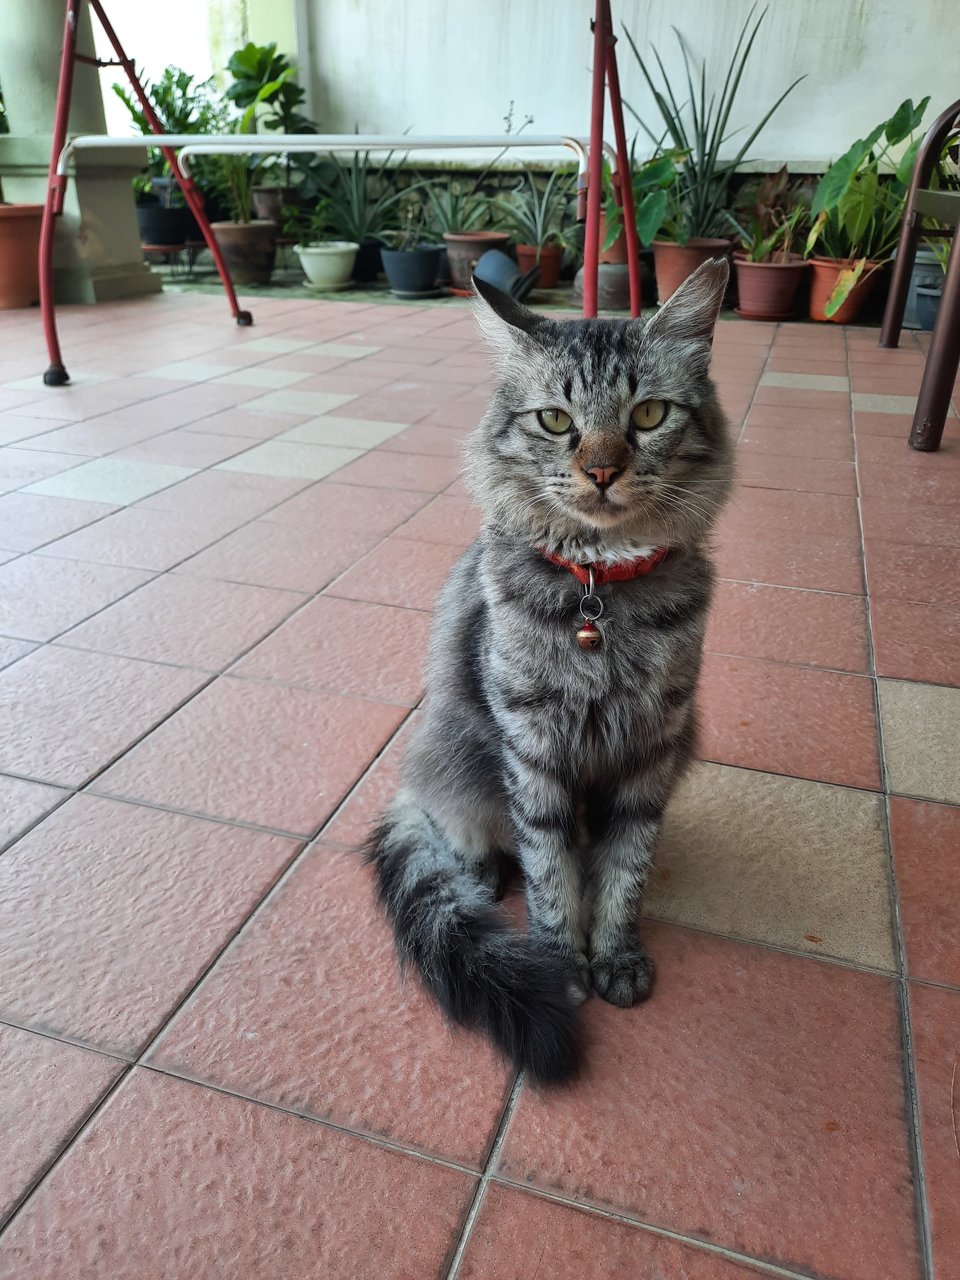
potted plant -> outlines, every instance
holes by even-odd
[[[866,138],[859,139],[826,171],[817,188],[812,205],[813,224],[805,244],[813,274],[810,305],[811,319],[847,323],[854,320],[865,302],[880,267],[890,259],[898,241],[907,191],[920,139],[911,140],[895,167],[889,150],[913,137],[930,99],[925,97],[918,105],[906,99],[890,119],[877,126]]]
[[[749,56],[766,13],[765,8],[754,22],[752,7],[738,34],[735,48],[719,91],[710,86],[706,63],[696,67],[680,32],[676,32],[686,79],[685,99],[678,101],[657,49],[652,49],[661,81],[658,85],[628,30],[627,37],[643,77],[652,94],[664,127],[659,135],[652,131],[628,103],[624,103],[658,149],[667,139],[681,155],[658,237],[653,244],[659,300],[662,304],[704,260],[731,250],[724,212],[729,203],[729,189],[734,173],[771,117],[803,77],[795,79],[764,114],[757,125],[747,131],[735,155],[721,161],[720,152],[738,130],[729,127],[731,115]]]
[[[211,222],[211,229],[218,242],[234,281],[239,284],[268,284],[273,269],[279,225],[271,220],[254,218],[253,187],[263,167],[264,158],[234,151],[218,157],[221,188],[233,215],[233,219]],[[257,106],[273,91],[275,81],[262,86],[238,123],[237,133],[255,133],[255,114]],[[287,76],[293,72],[289,69],[282,74]]]
[[[4,202],[0,192],[0,309],[13,309],[32,305],[39,301],[39,277],[38,264],[39,242],[44,205],[10,203]],[[9,132],[4,98],[0,90],[0,135]]]
[[[436,182],[423,183],[428,203],[428,218],[431,237],[442,238],[445,243],[453,292],[469,297],[472,291],[472,273],[477,259],[490,248],[505,249],[511,239],[509,233],[488,228],[492,203],[477,189],[487,170],[472,182],[451,181],[443,185]]]
[[[265,128],[287,134],[316,132],[315,124],[299,110],[306,93],[292,78],[297,72],[286,55],[277,53],[276,43],[261,46],[249,42],[231,55],[226,68],[234,79],[225,94],[238,108],[245,109],[256,101],[264,110],[260,121]],[[282,209],[296,206],[300,194],[291,179],[295,160],[288,155],[284,163],[283,185],[258,184],[252,191],[255,216],[280,223],[283,216]],[[270,162],[265,162],[264,173],[270,169]],[[268,91],[259,97],[264,86],[268,86]]]
[[[310,286],[318,290],[330,291],[344,288],[350,282],[359,245],[355,242],[332,238],[329,202],[322,198],[309,212],[294,206],[284,208],[283,235],[296,241],[294,249]]]
[[[557,287],[566,244],[564,234],[569,217],[569,209],[575,175],[557,168],[550,174],[541,192],[531,171],[525,171],[518,187],[505,198],[498,198],[493,202],[501,224],[513,234],[519,268],[524,275],[539,265],[540,272],[538,282],[540,288],[548,289]]]
[[[190,134],[219,133],[227,129],[227,111],[221,102],[213,78],[197,83],[193,75],[174,65],[168,65],[157,81],[144,83],[144,90],[163,128],[169,133]],[[192,213],[186,206],[169,166],[158,148],[150,148],[144,173],[133,181],[141,243],[147,245],[181,245],[186,239],[200,238]],[[115,83],[111,88],[127,109],[136,131],[146,136],[152,135],[153,131],[138,100],[134,98],[128,87]],[[210,174],[209,159],[197,157],[194,173],[198,181]]]
[[[395,215],[400,204],[410,192],[396,188],[390,163],[393,152],[389,153],[381,164],[375,167],[370,164],[370,152],[355,152],[349,160],[332,153],[322,176],[318,180],[318,186],[328,204],[331,223],[346,240],[355,242],[360,246],[354,267],[354,278],[358,283],[375,280],[381,268],[381,249],[384,243],[384,234],[391,225],[396,225]]]
[[[653,244],[666,219],[670,190],[675,186],[677,164],[684,158],[684,154],[676,150],[662,151],[638,165],[635,159],[635,140],[630,153],[630,170],[637,235],[641,246],[647,248]],[[623,264],[627,261],[625,237],[623,233],[623,209],[617,200],[609,164],[604,164],[604,201],[601,216],[600,262]]]
[[[797,237],[808,214],[805,183],[792,185],[784,165],[779,171],[745,186],[739,197],[735,216],[728,215],[731,225],[739,232],[741,251],[733,253],[739,300],[738,314],[747,319],[777,320],[790,318],[796,293],[806,268],[803,256],[794,251]]]
[[[426,218],[423,206],[418,203],[407,205],[403,230],[396,234],[394,247],[384,247],[381,251],[384,269],[392,292],[401,298],[419,298],[439,295],[440,290],[437,286],[442,250],[439,245],[425,242]]]

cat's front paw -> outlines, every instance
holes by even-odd
[[[568,976],[568,991],[573,1004],[581,1004],[587,999],[591,991],[591,970],[589,961],[583,952],[575,952],[567,966]]]
[[[643,1001],[650,995],[654,978],[654,965],[652,959],[639,947],[608,956],[594,956],[591,965],[593,985],[598,994],[609,1003],[626,1008]]]

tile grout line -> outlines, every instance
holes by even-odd
[[[675,1242],[691,1249],[756,1269],[761,1274],[788,1280],[817,1280],[819,1273],[797,1271],[781,1267],[777,1264],[753,1257],[669,1228],[651,1223],[622,1211],[607,1209],[594,1204],[566,1197],[558,1193],[505,1176],[497,1176],[494,1180],[499,1184],[567,1208],[579,1211]]]
[[[495,1169],[523,1086],[525,1073],[521,1070],[516,1075],[472,1200],[464,1221],[444,1280],[455,1280],[461,1266],[472,1231],[481,1208],[490,1180]]]
[[[884,729],[876,662],[873,622],[873,604],[868,576],[862,510],[862,493],[856,421],[851,390],[851,433],[853,446],[866,608],[868,663],[871,674],[884,814],[883,835],[886,858],[886,870],[896,966],[896,988],[904,1090],[903,1119],[906,1128],[914,1191],[915,1231],[920,1264],[925,1280],[932,1280],[934,1273],[933,1248],[921,1130],[918,1085],[907,979],[908,967],[893,849],[889,780],[884,743]],[[847,353],[848,375],[853,386],[846,326],[843,331]]]

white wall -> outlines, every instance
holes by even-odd
[[[393,131],[411,125],[414,132],[498,132],[511,99],[517,116],[534,115],[533,133],[587,133],[589,129],[592,0],[381,0],[298,0],[302,26],[307,25],[313,52],[315,111],[329,130]],[[773,119],[753,150],[756,159],[819,168],[892,111],[904,97],[933,95],[928,119],[958,96],[955,30],[957,0],[772,0],[741,87],[737,125],[755,122],[795,76],[808,74]],[[668,69],[680,74],[673,24],[685,35],[693,52],[723,73],[750,0],[612,0],[617,33],[625,23],[642,49],[656,42]],[[624,95],[656,127],[653,107],[625,38],[616,46]],[[636,129],[628,114],[628,136]]]
[[[529,113],[535,118],[529,132],[587,134],[589,126],[592,0],[298,0],[163,0],[163,22],[143,0],[110,0],[109,13],[128,50],[152,77],[172,60],[203,78],[219,67],[241,39],[276,40],[300,61],[315,116],[324,130],[373,132],[498,133],[511,99],[517,124]],[[956,0],[772,0],[741,88],[736,125],[749,125],[760,117],[793,77],[807,75],[770,123],[753,150],[755,160],[775,165],[786,159],[794,168],[820,168],[893,110],[904,97],[933,96],[926,122],[958,95],[955,29]],[[681,67],[671,23],[679,27],[696,56],[706,55],[715,75],[723,73],[750,0],[612,0],[618,34],[625,23],[643,50],[656,43],[679,93]],[[624,95],[656,128],[656,114],[626,40],[619,39],[618,56]],[[107,90],[108,127],[128,132],[124,110]],[[294,11],[301,45],[295,49]],[[628,113],[628,135],[637,129]]]

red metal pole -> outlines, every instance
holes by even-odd
[[[66,178],[56,173],[59,156],[65,143],[68,126],[81,0],[67,0],[50,163],[41,229],[38,266],[39,274],[41,316],[50,363],[42,378],[47,386],[63,386],[70,380],[64,365],[56,325],[52,261],[56,217],[62,212]]]
[[[605,77],[609,14],[605,0],[596,0],[596,10],[593,26],[594,48],[590,144],[588,171],[587,204],[584,240],[583,291],[583,316],[590,318],[597,316],[600,218],[602,197],[603,127]]]
[[[161,145],[160,148],[195,218],[213,259],[233,315],[240,326],[253,324],[251,313],[240,308],[228,268],[205,213],[203,199],[192,178],[187,178],[182,174],[176,154],[172,149]],[[120,64],[123,68],[153,132],[158,135],[166,133],[141,85],[133,62],[126,55],[103,9],[101,0],[88,0],[95,12]]]
[[[606,67],[617,156],[617,167],[620,178],[620,194],[623,211],[623,223],[626,240],[630,294],[631,318],[639,318],[642,306],[639,250],[629,157],[626,139],[615,47],[617,39],[613,33],[609,0],[600,0],[605,10],[608,38]]]

